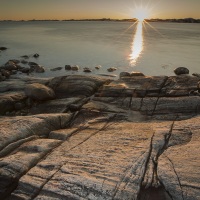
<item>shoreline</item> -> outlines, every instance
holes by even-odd
[[[200,185],[200,178],[199,173],[193,173],[199,171],[200,149],[199,141],[200,119],[200,75],[190,76],[188,68],[177,68],[175,73],[180,75],[168,76],[146,76],[139,72],[121,72],[117,79],[89,75],[71,75],[49,78],[32,77],[25,75],[18,76],[12,75],[0,83],[0,170],[0,193],[2,200],[7,198],[14,199],[51,199],[52,195],[58,199],[93,199],[97,198],[106,199],[143,199],[145,195],[149,195],[154,199],[158,197],[164,200],[185,198],[189,196],[194,199],[200,195],[200,190],[193,185]],[[11,71],[16,70],[17,65],[10,62],[6,65]],[[43,70],[43,68],[31,63],[29,70]],[[72,67],[67,64],[66,68]]]

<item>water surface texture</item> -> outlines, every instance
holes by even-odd
[[[129,22],[69,22],[52,21],[47,22],[0,22],[0,46],[5,46],[9,48],[8,50],[0,53],[0,66],[10,59],[19,59],[23,55],[32,55],[39,52],[40,57],[36,59],[34,58],[28,59],[46,67],[46,73],[39,76],[50,76],[70,74],[70,72],[64,70],[52,72],[49,69],[57,67],[63,67],[67,64],[80,66],[80,71],[75,73],[82,74],[83,67],[91,67],[93,74],[97,74],[110,73],[106,71],[110,67],[115,67],[118,69],[110,74],[118,74],[122,71],[140,71],[147,75],[173,75],[174,68],[182,66],[188,67],[191,73],[195,72],[200,73],[200,24],[170,23],[154,23],[146,24],[138,23],[134,24]],[[99,65],[103,66],[99,71],[94,68]]]

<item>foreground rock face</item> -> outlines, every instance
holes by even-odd
[[[2,199],[21,199],[25,200],[36,199],[81,199],[130,200],[134,199],[141,200],[154,199],[163,200],[196,200],[200,199],[200,144],[200,119],[199,114],[200,96],[190,96],[190,91],[198,89],[199,78],[187,76],[171,77],[124,76],[119,80],[115,81],[93,77],[79,76],[69,76],[37,81],[53,89],[57,99],[34,103],[29,109],[28,116],[1,117],[0,124],[0,195]],[[22,84],[16,88],[23,94],[20,98],[12,97],[13,101],[21,102],[28,97],[23,93],[25,86]],[[4,97],[12,94],[7,91],[0,95]]]

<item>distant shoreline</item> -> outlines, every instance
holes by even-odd
[[[30,20],[0,20],[0,22],[34,22],[51,21],[100,21],[117,22],[137,22],[138,20],[134,18],[132,19],[114,19],[106,18],[102,18],[100,19],[71,19],[59,20],[57,19],[53,20],[49,19],[34,20],[36,19]],[[200,23],[200,19],[189,18],[173,19],[161,19],[155,18],[157,19],[145,19],[146,22],[166,22],[183,23]]]

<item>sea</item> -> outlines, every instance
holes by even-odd
[[[83,70],[86,66],[93,71],[89,74],[118,76],[120,72],[126,71],[128,72],[139,71],[149,76],[165,75],[169,76],[174,74],[174,69],[178,67],[186,67],[190,70],[190,74],[195,73],[200,73],[200,24],[157,22],[140,22],[136,23],[132,22],[96,21],[23,21],[18,22],[8,21],[6,22],[0,22],[0,47],[4,46],[9,49],[0,52],[0,66],[4,64],[11,59],[17,59],[22,60],[21,56],[26,55],[31,56],[27,61],[32,61],[44,66],[46,72],[41,74],[32,74],[32,76],[49,77],[73,74],[86,74]],[[78,65],[80,69],[76,72],[72,71],[68,71],[64,69],[64,65]],[[107,69],[112,67],[117,69],[112,72],[108,72]],[[57,67],[62,67],[62,69],[57,71],[50,70]],[[36,52],[41,56],[37,58],[32,57]],[[100,65],[99,69],[94,68]]]

